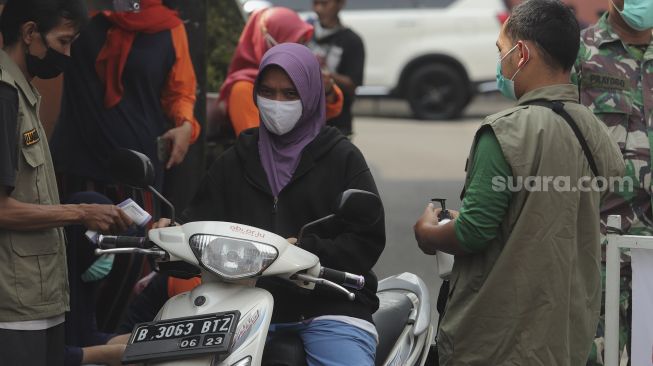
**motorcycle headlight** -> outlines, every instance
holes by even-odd
[[[226,279],[232,280],[252,277],[260,273],[270,266],[278,256],[278,252],[275,247],[257,242],[221,236],[204,234],[196,234],[191,237],[189,241],[191,249],[201,264],[208,270]]]

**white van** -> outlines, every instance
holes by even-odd
[[[341,13],[341,21],[360,35],[365,43],[366,57],[364,84],[356,91],[359,96],[389,96],[407,99],[415,117],[421,119],[448,119],[458,117],[475,93],[496,90],[495,76],[498,53],[495,44],[501,25],[508,18],[508,11],[504,0],[349,0]],[[239,0],[247,12],[259,7],[272,5],[289,7],[299,12],[305,17],[312,16],[312,0]]]

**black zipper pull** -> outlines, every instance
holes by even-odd
[[[273,213],[276,214],[278,205],[278,198],[279,197],[275,196],[273,202]]]

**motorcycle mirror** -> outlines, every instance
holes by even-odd
[[[175,208],[170,202],[153,187],[155,180],[155,172],[154,167],[150,159],[145,155],[136,151],[124,148],[115,149],[109,160],[109,171],[113,178],[119,183],[127,185],[135,188],[146,189],[150,191],[169,207],[170,212],[171,226],[175,223]]]
[[[306,229],[331,220],[335,218],[345,221],[349,224],[365,227],[371,226],[377,223],[381,218],[383,211],[381,200],[377,195],[371,192],[355,189],[348,189],[341,194],[338,199],[338,206],[334,214],[329,215],[304,225],[300,230],[298,237],[298,241],[300,244]]]
[[[154,184],[155,176],[154,168],[149,158],[145,155],[139,152],[123,148],[121,148],[114,151],[109,160],[109,168],[111,176],[119,183],[138,188],[147,188]]]
[[[381,201],[378,195],[371,192],[355,189],[348,189],[341,194],[338,207],[336,211],[335,216],[340,219],[352,224],[365,227],[374,225],[380,220],[383,210]]]

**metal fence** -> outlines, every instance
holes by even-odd
[[[606,251],[606,283],[605,306],[605,343],[604,364],[607,366],[618,366],[620,350],[619,343],[619,310],[620,288],[620,252],[622,248],[635,249],[648,249],[653,250],[653,237],[645,236],[621,235],[621,216],[617,215],[612,215],[608,217],[607,225],[608,231],[608,241]]]

